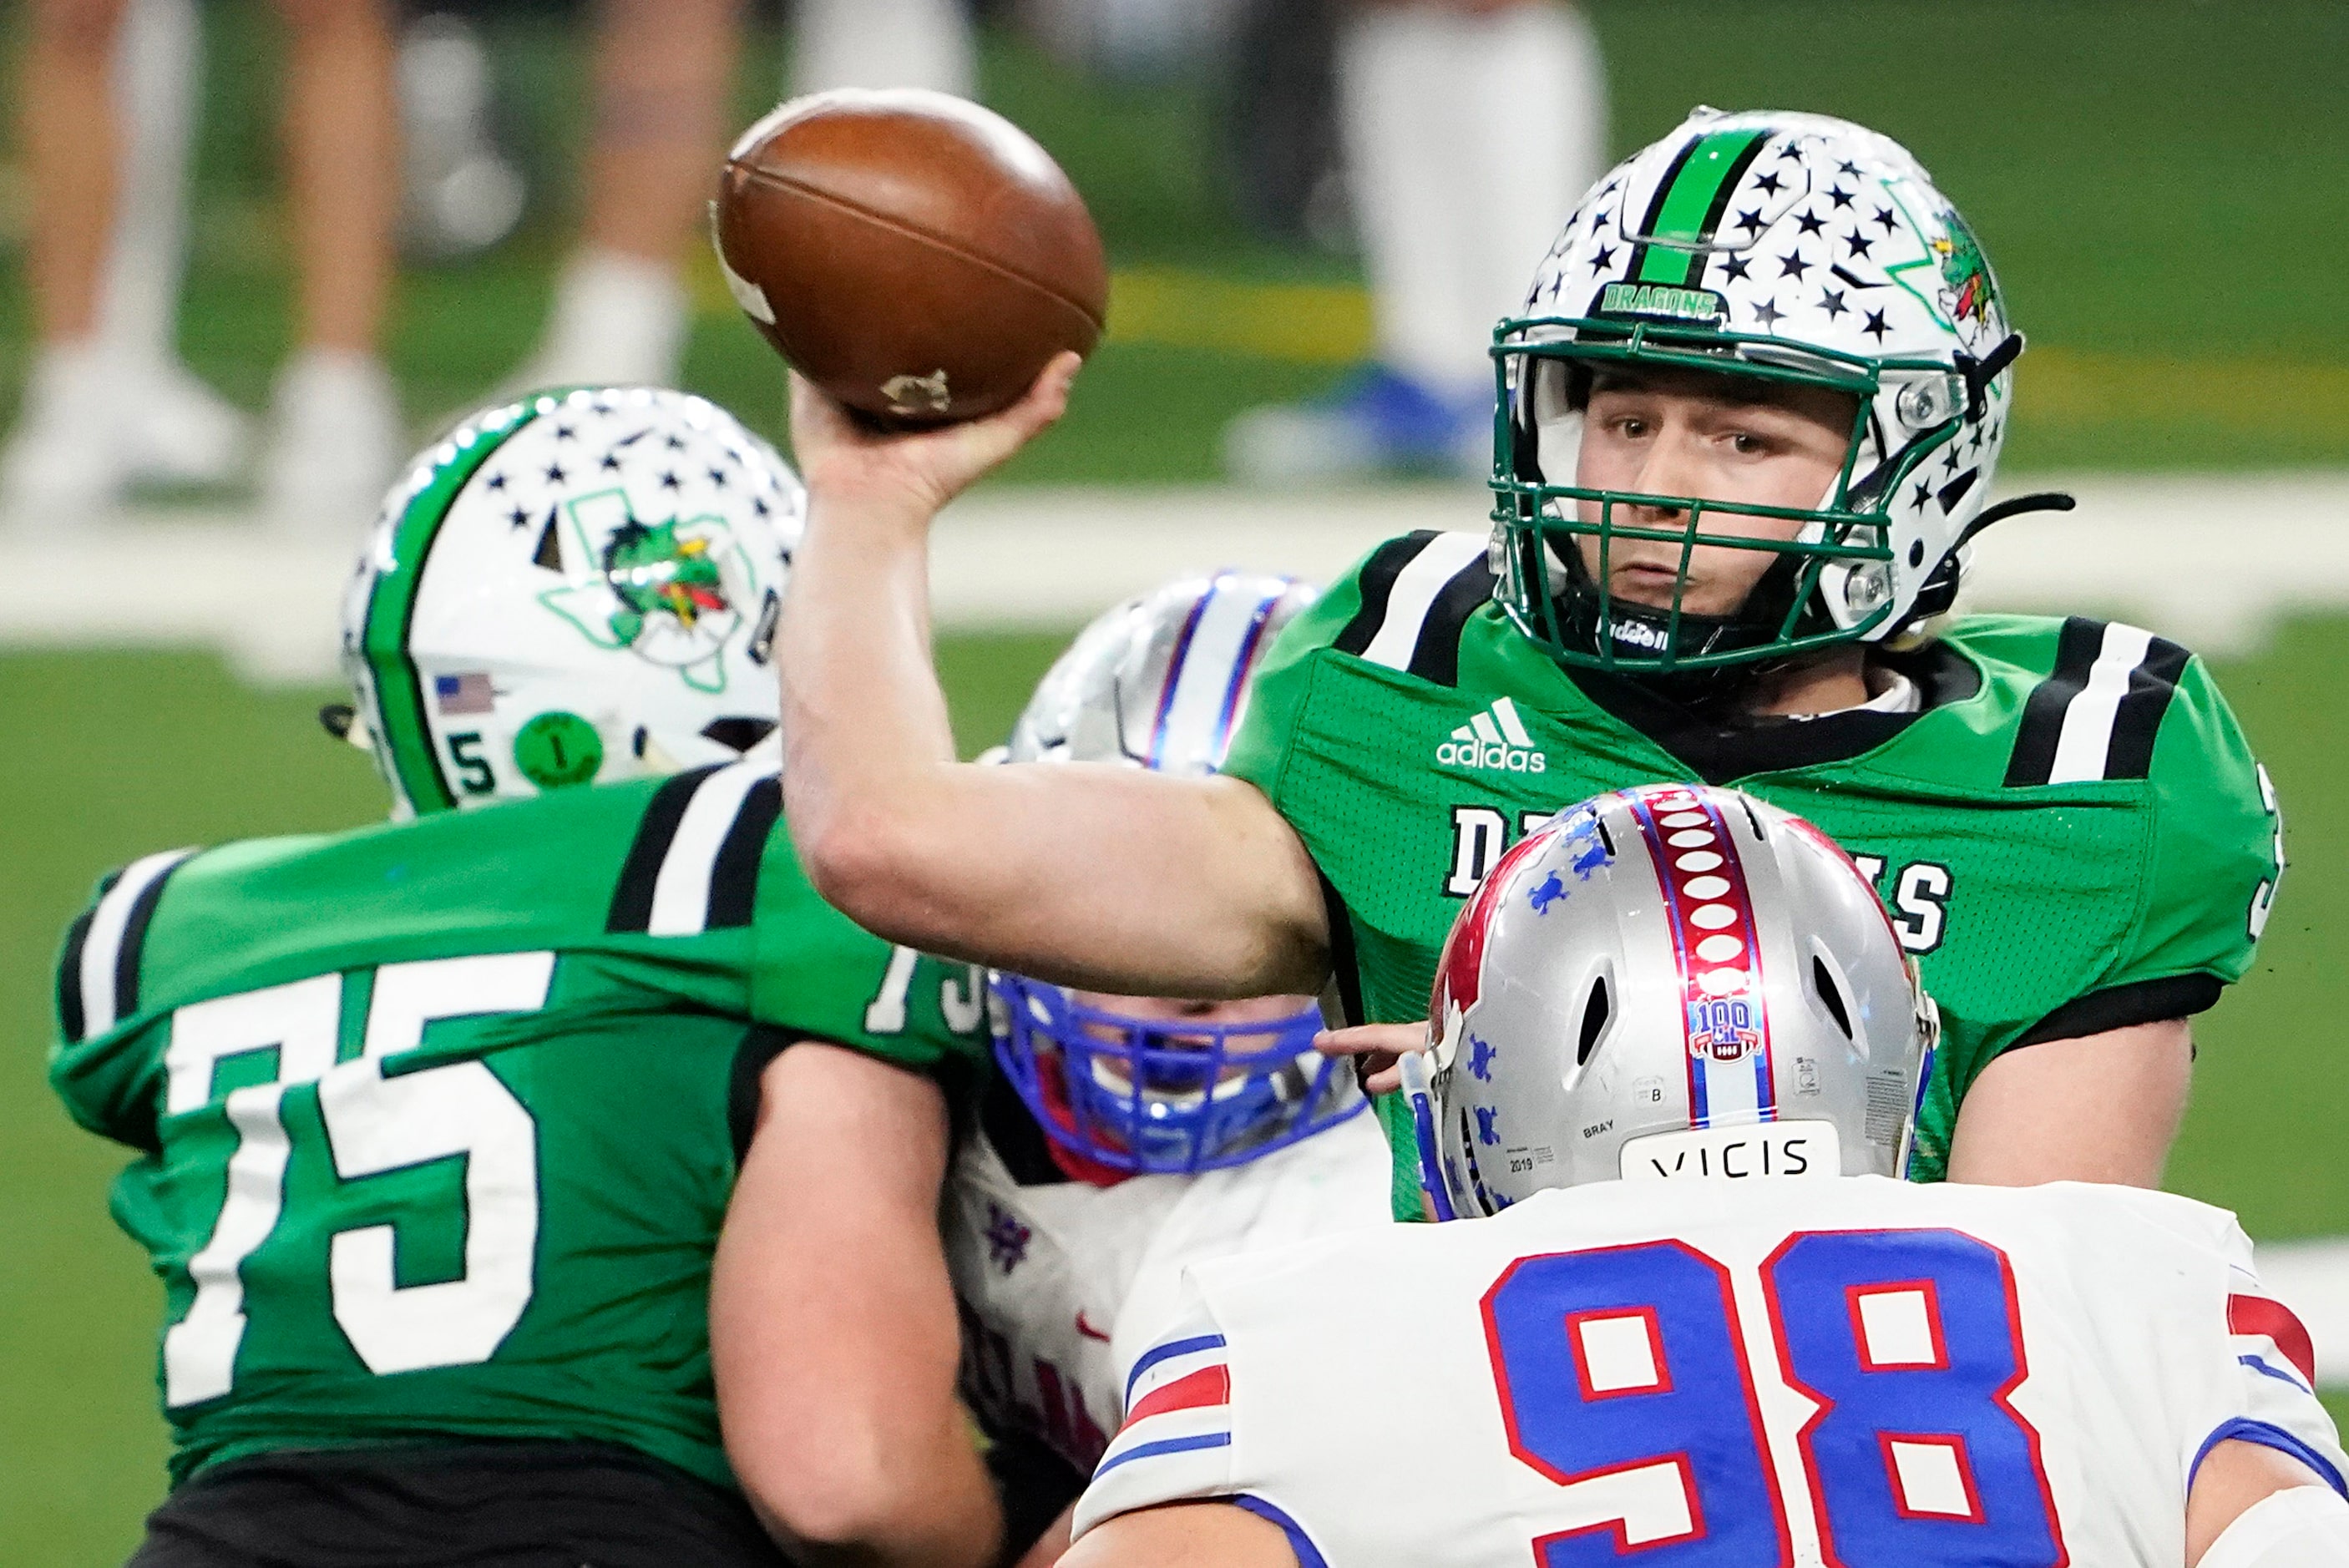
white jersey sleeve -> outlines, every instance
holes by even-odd
[[[1163,1336],[1141,1354],[1133,1366],[1126,1390],[1127,1418],[1102,1458],[1080,1505],[1079,1530],[1112,1514],[1168,1501],[1231,1496],[1233,1487],[1231,1387],[1226,1340],[1202,1296],[1194,1288],[1165,1324]]]
[[[2230,1219],[2220,1245],[2228,1264],[2225,1321],[2235,1367],[2234,1408],[2199,1439],[2189,1464],[2189,1477],[2211,1447],[2230,1439],[2258,1443],[2293,1455],[2343,1496],[2349,1497],[2349,1460],[2344,1458],[2333,1423],[2314,1392],[2315,1359],[2311,1334],[2289,1306],[2263,1287],[2253,1266],[2251,1244]]]
[[[1133,1409],[1078,1507],[1080,1533],[1114,1514],[1176,1500],[1225,1496],[1273,1518],[1330,1568],[1521,1563],[1570,1568],[1636,1551],[1643,1568],[1879,1563],[1930,1568],[1983,1563],[2171,1568],[2183,1559],[2186,1492],[2201,1455],[2229,1437],[2284,1448],[2332,1484],[2345,1464],[2329,1419],[2309,1390],[2303,1339],[2282,1305],[2260,1291],[2231,1216],[2167,1195],[2072,1185],[2021,1190],[1915,1186],[1863,1178],[1816,1181],[1615,1183],[1536,1197],[1495,1219],[1413,1228],[1195,1267],[1194,1303],[1137,1366]]]

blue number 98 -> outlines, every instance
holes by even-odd
[[[1559,1511],[1575,1522],[1532,1542],[1542,1568],[1578,1568],[1634,1555],[1650,1568],[1781,1568],[1794,1560],[1782,1495],[1807,1496],[1826,1563],[1897,1563],[1910,1568],[1994,1562],[2018,1568],[2057,1568],[2067,1561],[2033,1431],[2007,1401],[2027,1373],[2007,1260],[1993,1246],[1952,1231],[1805,1233],[1790,1238],[1760,1270],[1781,1366],[1772,1371],[1819,1407],[1800,1432],[1800,1491],[1782,1487],[1772,1465],[1726,1267],[1682,1242],[1661,1242],[1518,1259],[1488,1290],[1481,1305],[1511,1452],[1562,1489]]]

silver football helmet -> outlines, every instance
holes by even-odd
[[[1904,1173],[1919,1094],[1930,1075],[1939,1018],[1868,881],[1835,843],[1808,823],[1739,791],[1662,783],[1601,795],[1563,812],[1503,856],[1455,921],[1440,964],[1431,1007],[1432,1070],[1413,1057],[1405,1085],[1419,1128],[1423,1179],[1439,1218],[1494,1213],[1539,1190],[1620,1179]]]
[[[1321,1016],[1309,1002],[1238,1021],[1213,1022],[1187,1013],[1146,1016],[1016,974],[993,976],[997,1061],[1043,1130],[1061,1150],[1112,1173],[1187,1173],[1242,1163],[1322,1130],[1367,1106],[1336,1060],[1311,1048]],[[1229,572],[1183,578],[1103,614],[1049,671],[1016,726],[1005,756],[1009,762],[1110,762],[1190,777],[1218,769],[1246,705],[1255,672],[1281,628],[1316,597],[1310,585],[1285,577]]]
[[[1181,776],[1210,775],[1220,767],[1246,703],[1253,674],[1280,630],[1319,595],[1310,584],[1290,577],[1225,572],[1183,577],[1106,612],[1091,623],[1045,676],[1014,727],[1006,758],[1011,761],[1123,761]]]

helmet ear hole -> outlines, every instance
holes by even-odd
[[[761,741],[777,727],[775,720],[762,717],[730,716],[715,719],[703,727],[699,733],[704,738],[738,752],[746,752]]]
[[[1584,1001],[1578,1030],[1576,1058],[1578,1068],[1587,1066],[1611,1017],[1611,989],[1609,975],[1603,971],[1595,976]]]
[[[1847,1040],[1856,1039],[1849,1009],[1837,976],[1823,956],[1814,954],[1812,977],[1815,990],[1826,1010]]]

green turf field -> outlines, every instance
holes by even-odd
[[[208,655],[0,655],[0,705],[20,739],[0,761],[0,855],[12,895],[0,909],[0,1027],[15,1044],[0,1059],[0,1190],[11,1193],[0,1315],[0,1560],[16,1568],[94,1564],[120,1556],[160,1489],[164,1436],[150,1377],[160,1297],[134,1248],[106,1219],[106,1185],[124,1156],[68,1124],[42,1081],[42,1047],[50,1036],[49,965],[58,934],[101,872],[158,847],[358,823],[381,810],[379,789],[364,758],[327,742],[312,716],[331,691],[256,693],[236,684]],[[2170,1171],[2176,1189],[2235,1208],[2262,1239],[2349,1232],[2349,1164],[2339,1158],[2342,1100],[2334,1071],[2341,930],[2349,929],[2349,884],[2326,871],[2349,861],[2349,789],[2338,769],[2349,731],[2333,674],[2349,662],[2349,617],[2294,624],[2262,655],[2224,666],[2221,678],[2277,783],[2290,820],[2292,861],[2254,974],[2203,1024],[2193,1108]],[[1025,636],[953,639],[941,651],[966,753],[999,738],[1060,640]]]
[[[2310,0],[1593,0],[1609,54],[1619,148],[1659,134],[1692,102],[1814,108],[1863,117],[1909,141],[1981,230],[2033,346],[2009,459],[2015,469],[2254,468],[2349,461],[2349,316],[2317,290],[2349,237],[2349,190],[2336,155],[2349,101],[2349,6]],[[0,1178],[9,1194],[0,1315],[0,1563],[21,1568],[119,1561],[160,1488],[163,1434],[150,1376],[158,1296],[103,1208],[119,1153],[71,1129],[40,1081],[56,935],[101,871],[155,847],[363,821],[381,806],[365,759],[327,744],[309,715],[331,692],[249,691],[207,655],[0,654],[0,713],[12,742],[0,764]],[[1288,253],[1253,241],[1230,219],[1214,170],[1215,91],[1206,84],[1091,86],[999,36],[985,57],[988,95],[1061,155],[1095,205],[1121,273],[1111,338],[1087,373],[1066,425],[1018,460],[1009,477],[1040,482],[1213,479],[1218,429],[1238,407],[1323,387],[1363,344],[1367,315],[1350,257]],[[2299,623],[2220,675],[2283,796],[2294,862],[2253,975],[2204,1023],[2195,1103],[2171,1171],[2178,1189],[2236,1208],[2261,1238],[2349,1233],[2349,1164],[2340,1158],[2343,1097],[2332,1074],[2349,862],[2348,614]],[[524,352],[568,231],[561,156],[580,125],[582,51],[573,12],[556,7],[489,23],[525,156],[551,193],[518,238],[482,261],[403,278],[388,348],[418,420],[471,398]],[[260,0],[207,5],[212,69],[182,345],[192,364],[243,405],[259,407],[287,335],[282,233],[270,194],[273,30]],[[707,277],[686,379],[772,430],[781,414],[779,366]],[[998,738],[1056,638],[957,639],[943,651],[967,750]],[[30,330],[16,263],[23,189],[0,164],[0,420],[11,412]],[[756,41],[737,102],[745,121],[773,97],[781,48],[771,28]],[[69,603],[103,583],[19,584]],[[25,7],[0,12],[0,42],[13,43]]]

